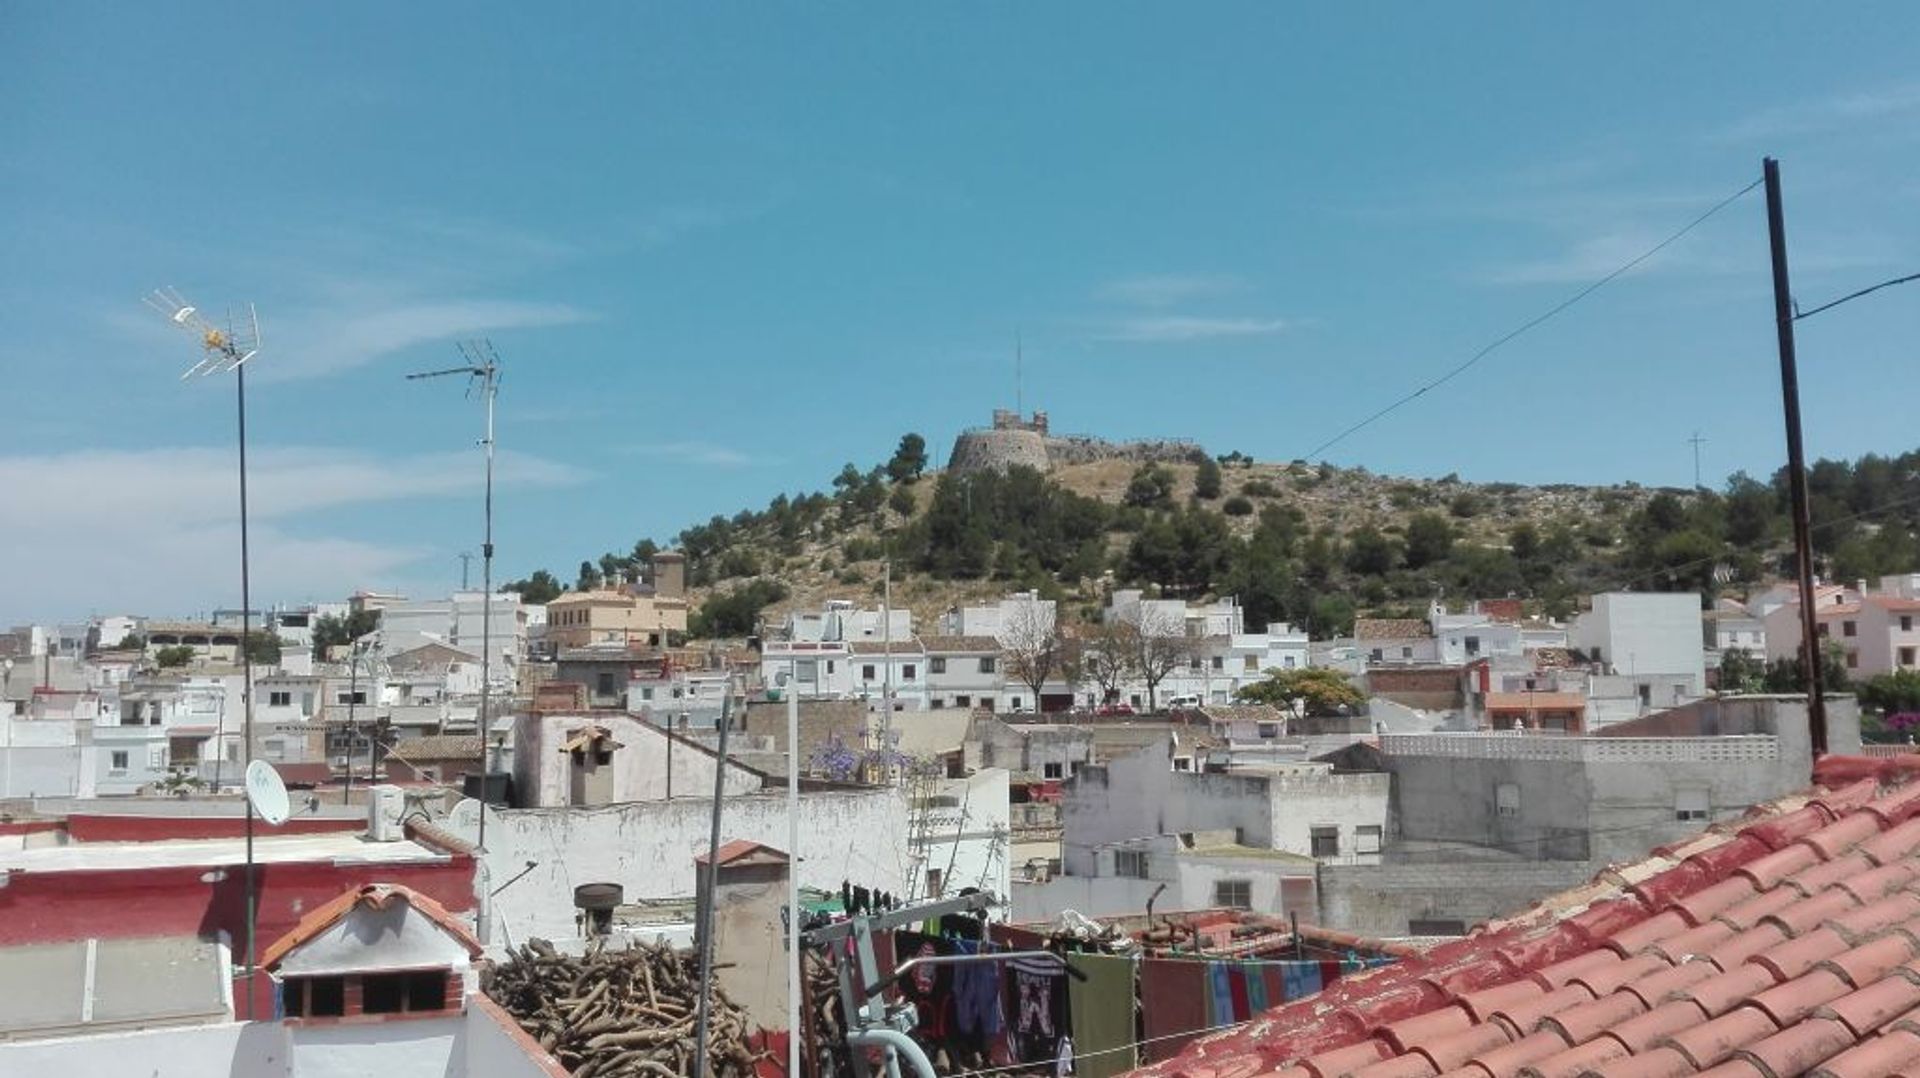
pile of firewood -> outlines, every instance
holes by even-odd
[[[483,990],[578,1078],[625,1078],[630,1075],[676,1078],[694,1073],[699,960],[695,951],[678,952],[668,946],[633,945],[623,950],[594,946],[583,956],[563,955],[545,940],[531,939],[483,976]],[[749,1047],[747,1017],[715,986],[709,1022],[709,1078],[751,1078],[755,1062],[762,1056]]]

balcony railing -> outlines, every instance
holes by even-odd
[[[1390,734],[1381,736],[1380,749],[1389,756],[1420,756],[1471,759],[1501,759],[1584,762],[1709,762],[1770,761],[1779,759],[1779,741],[1774,735],[1742,735],[1707,737],[1599,737],[1543,734],[1463,733],[1435,733],[1431,734]]]

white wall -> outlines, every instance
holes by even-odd
[[[941,781],[935,788],[936,795],[955,798],[959,804],[925,809],[919,832],[926,837],[918,844],[918,889],[909,892],[914,897],[927,897],[926,869],[937,869],[942,873],[944,895],[956,895],[963,887],[977,887],[1005,897],[1011,888],[1009,770],[989,767],[963,779]]]
[[[1274,771],[1269,777],[1272,818],[1270,843],[1272,848],[1302,855],[1311,855],[1311,829],[1317,826],[1338,827],[1340,853],[1343,857],[1356,853],[1358,827],[1369,825],[1381,828],[1381,844],[1386,843],[1385,830],[1389,813],[1390,776],[1386,774],[1335,774],[1323,764]]]
[[[292,1078],[294,1073],[287,1049],[284,1027],[271,1023],[234,1023],[118,1033],[102,1033],[80,1037],[14,1042],[0,1041],[0,1074],[29,1076],[60,1075],[81,1078],[137,1073],[140,1078]],[[413,1078],[383,1065],[369,1073]]]
[[[1571,645],[1590,652],[1596,648],[1602,649],[1602,659],[1621,675],[1672,674],[1692,676],[1695,696],[1705,691],[1704,647],[1701,629],[1702,612],[1698,595],[1691,593],[1604,593],[1593,596],[1591,610],[1576,617],[1568,634]]]
[[[612,802],[665,800],[670,788],[674,798],[711,798],[717,760],[714,756],[692,745],[672,739],[650,723],[626,715],[597,713],[577,715],[527,715],[517,720],[515,742],[527,751],[516,755],[516,784],[531,807],[558,807],[570,803],[572,757],[559,751],[571,730],[593,725],[605,727],[622,747],[613,752]],[[731,767],[725,788],[732,795],[758,790],[762,781],[756,774]]]
[[[503,888],[495,898],[491,948],[535,936],[564,939],[576,936],[572,887],[589,882],[620,883],[627,899],[689,897],[695,893],[694,857],[708,849],[712,800],[678,799],[671,802],[632,803],[601,808],[490,810],[483,865],[491,886]],[[909,865],[907,800],[900,790],[888,788],[802,794],[799,876],[803,885],[836,891],[844,881],[906,895]],[[754,840],[784,850],[788,844],[784,793],[729,797],[724,804],[722,840]],[[477,840],[477,804],[466,800],[442,823],[466,839]]]
[[[364,1078],[373,1074],[386,1078],[460,1078],[466,1074],[465,1017],[458,1012],[444,1018],[393,1020],[362,1024],[285,1026],[291,1046],[289,1075],[293,1078]]]

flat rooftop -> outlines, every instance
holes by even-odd
[[[246,862],[245,838],[231,838],[126,842],[96,842],[0,851],[0,872],[67,872],[238,865]],[[340,832],[276,836],[263,826],[256,834],[253,859],[259,864],[318,862],[337,864],[413,864],[446,862],[450,856],[412,840],[375,842],[357,833]]]

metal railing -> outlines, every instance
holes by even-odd
[[[1708,737],[1603,737],[1499,733],[1382,734],[1379,748],[1388,755],[1456,758],[1596,762],[1702,762],[1769,761],[1779,759],[1779,742],[1774,735],[1739,735]]]

